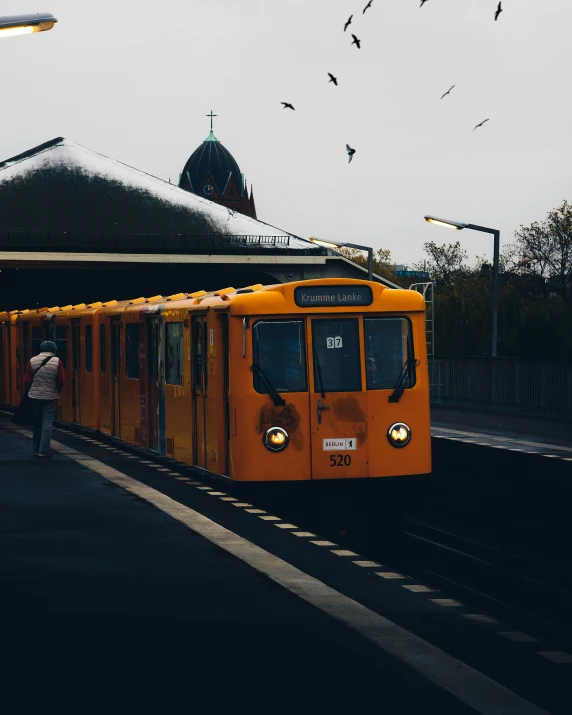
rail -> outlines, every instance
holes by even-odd
[[[467,357],[444,357],[435,358],[430,366],[431,404],[527,416],[572,420],[572,361],[542,360],[514,358]]]

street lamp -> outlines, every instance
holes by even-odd
[[[309,240],[313,243],[329,248],[339,248],[344,247],[357,249],[367,251],[368,255],[368,280],[373,281],[373,248],[371,247],[345,242],[340,242],[332,240],[326,240],[310,237]]]
[[[52,29],[57,20],[51,13],[39,13],[37,14],[32,14],[9,16],[0,17],[0,38],[46,31]]]
[[[462,223],[434,217],[430,216],[424,216],[427,222],[450,228],[456,230],[461,230],[465,228],[487,233],[493,234],[494,238],[493,279],[492,318],[492,332],[491,353],[492,357],[497,357],[498,333],[498,309],[499,269],[500,231],[495,229],[485,227],[468,223]]]

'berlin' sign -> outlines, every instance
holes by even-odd
[[[367,285],[356,285],[352,286],[336,285],[324,286],[296,287],[294,293],[294,297],[296,305],[302,307],[356,306],[367,306],[372,304],[373,300],[373,295],[371,287]]]

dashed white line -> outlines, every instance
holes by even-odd
[[[263,515],[258,517],[259,518],[266,521],[280,521],[280,518],[276,516],[268,515]]]
[[[349,557],[354,556],[358,556],[358,554],[352,551],[343,549],[334,549],[330,551],[332,553],[339,556]]]
[[[275,524],[276,527],[283,529],[297,529],[298,527],[294,525],[286,523],[282,523],[278,524]]]
[[[463,605],[454,599],[442,598],[438,598],[434,599],[430,599],[434,604],[444,607],[460,607]]]
[[[538,654],[556,664],[568,664],[572,663],[572,655],[566,652],[560,651],[545,651],[543,652],[538,652]]]
[[[521,632],[499,632],[499,635],[507,639],[517,643],[532,642],[536,642],[537,639],[525,633]]]
[[[256,508],[249,508],[244,510],[248,513],[255,514],[264,514],[268,513],[264,510],[263,510]]]
[[[212,488],[208,486],[198,486],[197,488],[198,490],[207,491],[211,490]]]
[[[225,496],[226,497],[220,497],[221,501],[230,502],[237,502],[240,500],[236,499],[238,498]]]
[[[419,593],[433,592],[436,590],[424,585],[416,585],[402,584],[402,588],[406,589],[412,592]]]
[[[357,561],[352,561],[352,563],[358,566],[365,568],[379,568],[383,565],[374,561],[366,560],[355,560]]]
[[[209,491],[208,494],[212,496],[224,496],[226,493],[218,491]]]
[[[495,624],[499,622],[497,620],[489,616],[481,614],[462,614],[463,617],[469,620],[484,623],[491,624]]]
[[[376,572],[376,575],[388,580],[401,579],[409,579],[409,577],[405,575],[395,572]]]
[[[309,542],[315,545],[323,547],[327,547],[336,546],[336,544],[332,542],[325,540],[313,540]],[[300,533],[292,532],[299,536],[301,534]],[[303,535],[305,533],[303,532],[302,532]]]
[[[232,502],[232,505],[236,507],[252,507],[252,504],[243,502]]]
[[[310,538],[315,537],[315,534],[308,532],[301,531],[299,532],[290,532],[294,535],[298,537],[305,537]]]

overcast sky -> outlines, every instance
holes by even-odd
[[[394,262],[409,263],[423,259],[423,242],[461,240],[471,256],[492,254],[492,240],[485,234],[449,231],[423,222],[425,213],[500,228],[502,244],[510,243],[518,226],[541,219],[565,198],[572,200],[572,102],[570,90],[572,3],[568,0],[503,0],[503,12],[495,23],[496,0],[428,0],[420,10],[419,0],[375,0],[364,16],[365,0],[100,0],[96,3],[73,0],[44,0],[38,8],[29,0],[0,0],[0,15],[49,10],[60,20],[50,33],[1,39],[2,93],[0,160],[60,135],[140,169],[175,182],[189,155],[208,134],[209,121],[204,115],[215,110],[215,134],[232,153],[254,189],[259,218],[298,235],[346,240],[391,249]],[[351,30],[362,42],[361,51],[351,46]],[[358,151],[348,166],[346,142]],[[339,87],[328,83],[327,71],[338,77]],[[280,101],[292,102],[297,111],[283,110]],[[351,13],[354,21],[345,34],[342,27]],[[442,102],[439,97],[454,83],[455,89]],[[487,118],[491,120],[473,133],[473,126]]]

